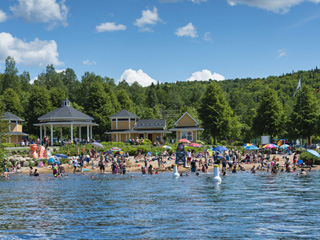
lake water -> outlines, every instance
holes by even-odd
[[[38,178],[25,175],[15,175],[7,179],[0,178],[0,239],[206,239],[210,238],[225,239],[320,239],[320,171],[303,176],[281,173],[275,176],[270,174],[261,173],[256,176],[248,172],[231,174],[223,178],[221,184],[212,182],[212,174],[203,174],[198,177],[194,175],[187,177],[173,178],[171,173],[166,173],[150,176],[143,176],[139,173],[128,174],[124,176],[107,174],[103,175],[97,174],[95,180],[91,180],[91,174],[70,174],[69,178],[59,179],[49,179],[49,175],[43,175]]]

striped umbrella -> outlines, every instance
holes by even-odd
[[[120,151],[122,150],[118,147],[114,147],[109,150],[113,151],[117,151],[115,152]]]

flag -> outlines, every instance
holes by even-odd
[[[316,94],[320,91],[320,87],[316,90]]]
[[[295,96],[298,89],[301,88],[301,78],[300,78],[295,92],[293,96],[294,97]]]

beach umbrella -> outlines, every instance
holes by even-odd
[[[64,154],[55,154],[54,156],[61,158],[68,158],[68,156]]]
[[[290,146],[288,144],[284,144],[280,146],[280,148],[285,149],[290,149]]]
[[[100,143],[96,142],[92,142],[94,143],[91,143],[91,145],[99,148],[104,148],[104,146]]]
[[[262,147],[263,148],[267,148],[270,149],[277,148],[279,147],[273,144],[268,144]]]
[[[316,151],[315,150],[307,149],[306,151],[314,156],[318,158],[320,158],[320,154]]]
[[[197,147],[201,147],[201,145],[197,143],[191,143],[187,146],[189,146],[199,148]]]
[[[253,145],[252,145],[245,147],[244,150],[258,150],[259,148]]]
[[[55,161],[53,157],[51,157],[50,159],[49,157],[48,163],[54,163]]]
[[[179,142],[186,143],[192,143],[190,141],[184,138],[185,139],[181,139],[177,141]]]
[[[114,147],[109,150],[113,151],[117,151],[115,152],[120,151],[122,150],[118,147]]]
[[[171,147],[167,145],[164,145],[160,147],[163,147],[161,148],[172,149]]]
[[[228,150],[226,147],[222,146],[218,146],[214,148],[211,150],[221,152],[225,151],[229,151]]]
[[[253,146],[253,144],[249,143],[247,143],[243,145],[244,148],[249,146]]]

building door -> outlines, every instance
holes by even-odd
[[[152,134],[148,134],[148,138],[152,143]]]
[[[139,134],[139,136],[140,140],[142,138],[144,138],[144,134]]]

